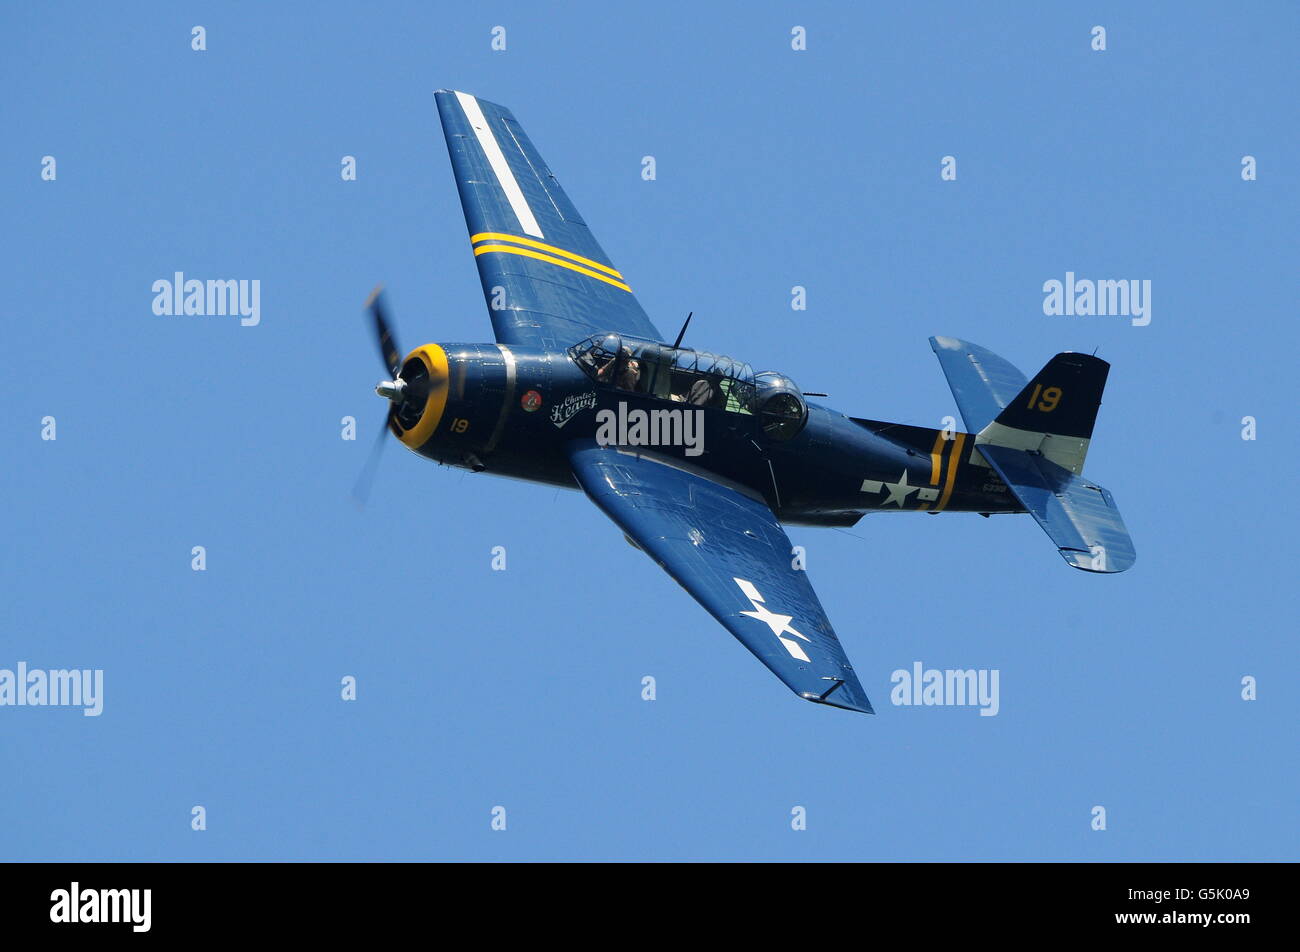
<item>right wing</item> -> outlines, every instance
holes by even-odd
[[[875,713],[803,570],[792,568],[792,544],[767,505],[738,486],[726,485],[680,461],[664,456],[597,446],[593,441],[576,441],[568,450],[575,476],[588,495],[638,547],[648,554],[781,680],[803,699],[859,712]]]
[[[435,96],[484,294],[498,343],[562,349],[596,333],[613,332],[660,341],[663,337],[642,309],[622,274],[613,265],[509,109],[460,92],[439,90]]]

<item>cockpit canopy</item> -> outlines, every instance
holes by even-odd
[[[613,334],[592,336],[569,349],[570,356],[594,381],[627,391],[698,406],[713,407],[735,413],[758,416],[765,436],[773,441],[788,441],[804,427],[808,414],[807,404],[795,381],[777,372],[754,373],[749,364],[688,348],[675,348],[656,342]]]
[[[756,395],[754,373],[749,365],[726,357],[685,348],[675,348],[656,342],[612,334],[593,336],[568,349],[570,356],[594,381],[627,391],[703,407],[712,407],[734,413],[751,414]]]

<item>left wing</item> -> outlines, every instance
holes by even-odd
[[[875,713],[835,634],[804,571],[792,568],[792,545],[767,504],[741,487],[726,484],[680,461],[664,456],[597,446],[593,441],[577,441],[569,446],[569,455],[577,481],[591,498],[639,548],[646,552],[793,691],[810,701],[865,713]]]
[[[562,349],[598,332],[615,332],[659,341],[662,337],[635,298],[624,276],[617,271],[509,109],[460,92],[439,90],[435,97],[483,288],[498,343]]]

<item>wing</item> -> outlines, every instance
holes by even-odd
[[[598,446],[592,441],[577,441],[568,448],[576,478],[589,496],[639,548],[647,553],[793,691],[808,700],[865,713],[874,713],[804,571],[792,568],[792,545],[767,505],[738,486],[727,485],[670,458]]]
[[[460,92],[440,90],[435,95],[468,230],[498,343],[564,348],[598,332],[616,332],[656,340],[663,338],[639,304],[622,274],[616,270],[509,109]]]

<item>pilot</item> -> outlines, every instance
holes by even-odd
[[[685,402],[695,406],[706,406],[710,404],[714,395],[714,389],[706,378],[701,377],[694,382],[686,393]]]
[[[612,376],[616,362],[615,356],[602,354],[598,355],[593,353],[588,356],[588,362],[593,367],[596,380],[603,383],[609,381]]]
[[[637,359],[626,358],[617,379],[616,386],[621,389],[631,391],[636,391],[640,377],[640,363]]]

